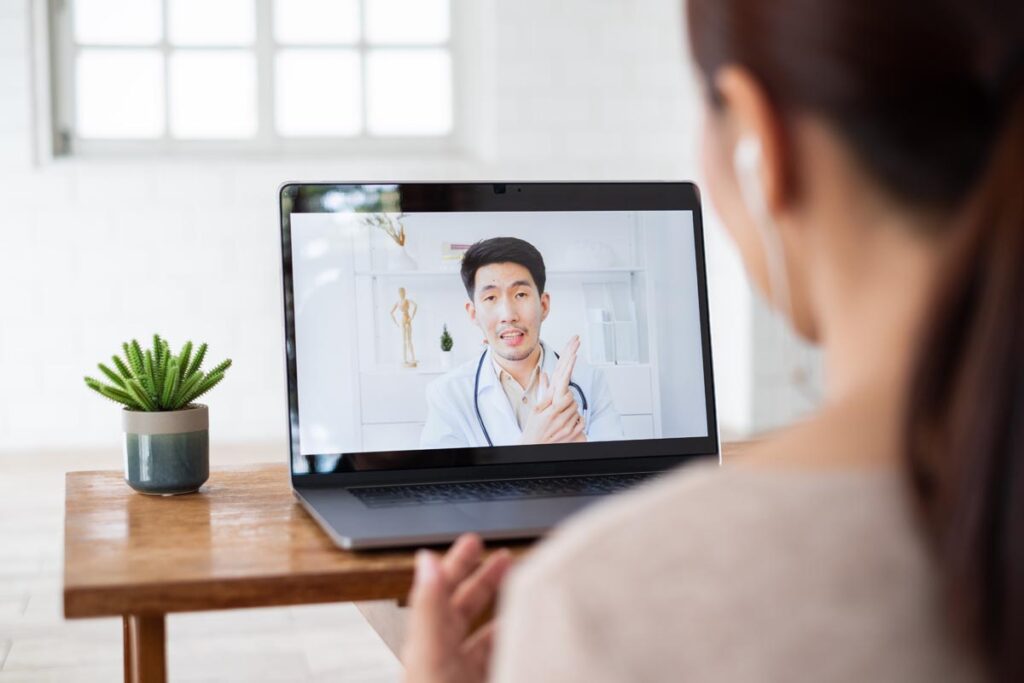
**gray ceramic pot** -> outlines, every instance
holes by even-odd
[[[194,404],[181,410],[148,412],[123,409],[125,481],[135,490],[145,494],[170,495],[194,492],[209,478],[209,464],[208,409],[206,405]]]

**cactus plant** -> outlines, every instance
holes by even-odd
[[[447,325],[443,325],[443,330],[440,339],[440,344],[442,352],[449,352],[452,350],[454,343],[452,338],[450,334],[447,329]]]
[[[200,369],[207,350],[207,344],[201,344],[193,355],[193,343],[188,340],[176,356],[171,352],[169,343],[154,333],[152,348],[143,349],[135,338],[122,344],[124,359],[116,355],[111,357],[113,368],[101,362],[97,367],[111,383],[105,383],[88,376],[84,378],[87,386],[106,398],[124,405],[132,410],[149,412],[179,410],[188,406],[219,383],[232,362],[229,358],[205,373]]]

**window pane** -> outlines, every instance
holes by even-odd
[[[76,128],[78,136],[85,138],[154,138],[163,135],[164,120],[163,59],[158,50],[130,49],[119,50],[85,49],[78,54],[76,69]]]
[[[255,136],[257,128],[256,103],[256,68],[254,56],[249,51],[219,50],[190,50],[173,52],[169,65],[170,93],[170,131],[174,138],[243,138]]]
[[[359,134],[361,123],[360,68],[357,53],[353,50],[308,49],[304,50],[283,50],[278,53],[276,65],[276,97],[275,106],[277,131],[284,136],[352,135]]]
[[[311,44],[356,43],[359,38],[359,8],[357,0],[274,0],[274,34],[276,42],[288,44]]]
[[[255,38],[255,21],[253,0],[168,0],[168,33],[170,42],[179,45],[240,45],[251,44]]]
[[[373,43],[391,43],[424,44],[444,42],[449,38],[449,0],[366,0],[366,31],[367,41]]]
[[[162,32],[162,22],[160,6],[160,0],[74,0],[72,14],[75,40],[79,43],[92,44],[145,45],[159,42]],[[116,17],[116,21],[112,21],[110,17]]]
[[[452,125],[451,59],[447,51],[439,49],[372,50],[367,56],[367,128],[374,135],[442,135],[450,132]]]

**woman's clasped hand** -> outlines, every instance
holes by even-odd
[[[408,683],[478,683],[486,680],[494,639],[494,622],[492,618],[478,625],[492,607],[499,588],[511,563],[511,555],[507,549],[497,550],[485,558],[482,540],[475,534],[463,534],[442,558],[427,549],[417,552],[414,583],[409,596],[410,612],[408,638],[401,652]]]

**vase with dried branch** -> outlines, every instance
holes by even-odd
[[[416,262],[408,253],[406,249],[407,235],[402,220],[405,214],[377,213],[366,215],[362,220],[363,224],[373,229],[379,230],[388,237],[393,246],[388,250],[388,270],[403,271],[416,270],[418,266]]]

